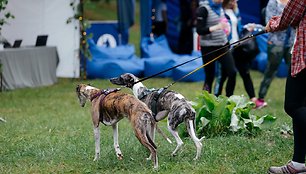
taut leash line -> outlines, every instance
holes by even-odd
[[[133,85],[137,83],[141,82],[154,77],[161,74],[171,70],[188,63],[195,60],[211,54],[215,52],[219,51],[227,47],[235,46],[234,47],[236,48],[240,43],[245,41],[262,34],[267,33],[265,32],[267,31],[263,30],[259,32],[258,33],[247,36],[239,40],[228,45],[226,45],[210,52],[204,55],[200,56],[197,57],[182,63],[174,66],[170,68],[164,70],[152,75],[139,80],[135,82],[134,83]],[[225,54],[230,50],[229,48],[229,50],[219,56],[208,62],[200,67],[197,68],[196,71],[201,68],[216,60]],[[192,70],[191,74],[194,73]],[[178,79],[180,80],[184,78],[182,78]],[[191,73],[187,74],[190,75],[190,74]],[[184,79],[186,75],[185,74]]]

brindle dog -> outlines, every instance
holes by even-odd
[[[116,90],[101,90],[91,86],[83,84],[79,84],[76,88],[76,92],[81,106],[84,107],[87,100],[91,100],[91,112],[94,129],[95,145],[95,156],[94,161],[99,160],[100,150],[100,131],[99,126],[100,122],[107,126],[113,126],[114,145],[115,151],[119,160],[123,158],[121,151],[119,147],[118,138],[118,123],[123,117],[127,117],[130,121],[135,134],[141,144],[145,146],[151,153],[148,159],[152,158],[154,165],[154,169],[158,169],[157,148],[152,139],[155,129],[156,123],[149,108],[142,102],[136,98],[132,95],[123,93]]]
[[[146,87],[140,82],[138,82],[138,78],[132,74],[126,73],[118,77],[110,79],[111,83],[128,87],[132,89],[134,96],[146,103],[153,112],[156,121],[159,121],[163,119],[168,116],[168,129],[175,139],[177,143],[176,149],[172,153],[173,157],[182,146],[183,142],[179,136],[177,129],[178,125],[184,122],[187,128],[188,132],[190,136],[193,140],[195,144],[196,148],[196,153],[195,160],[199,158],[201,153],[202,145],[201,141],[205,138],[198,139],[195,133],[194,126],[195,115],[196,113],[189,102],[180,94],[170,90],[166,90],[161,89],[157,90],[151,90]]]

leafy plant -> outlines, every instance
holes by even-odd
[[[16,18],[15,17],[12,13],[8,12],[4,12],[6,9],[7,3],[8,5],[8,0],[0,0],[0,12],[5,14],[3,15],[4,16],[0,18],[0,32],[1,32],[3,25],[7,24],[8,23],[7,20],[12,19]]]
[[[208,136],[208,137],[213,136],[225,134],[231,132],[238,132],[247,131],[245,132],[255,135],[261,128],[262,124],[272,122],[276,120],[276,118],[268,114],[260,117],[255,115],[251,114],[251,110],[254,108],[255,104],[247,99],[246,97],[234,95],[229,98],[221,95],[218,97],[205,91],[197,97],[197,102],[193,103],[193,107],[194,107],[197,113],[196,118],[196,128],[197,134]]]

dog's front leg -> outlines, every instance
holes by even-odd
[[[119,147],[118,134],[118,123],[116,123],[112,126],[113,128],[113,135],[114,143],[114,147],[116,154],[117,158],[120,160],[124,159],[123,158],[123,156]]]
[[[99,124],[98,126],[94,126],[94,130],[95,146],[95,156],[94,161],[98,160],[100,156],[100,133]]]

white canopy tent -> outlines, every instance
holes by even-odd
[[[67,78],[79,77],[79,42],[80,38],[79,31],[79,25],[78,20],[68,24],[66,22],[68,18],[74,16],[74,11],[70,5],[71,1],[67,0],[17,0],[9,0],[6,11],[10,12],[16,17],[8,21],[9,24],[3,26],[2,34],[11,44],[17,39],[22,39],[22,46],[28,46],[35,45],[37,35],[43,35],[47,34],[48,36],[47,46],[56,46],[58,51],[60,61],[59,62],[56,74],[59,77],[69,77]]]

